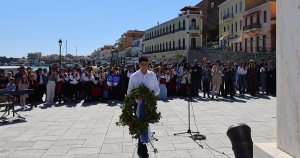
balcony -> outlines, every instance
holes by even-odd
[[[185,46],[180,46],[182,47],[178,47],[163,49],[159,50],[149,51],[144,52],[144,54],[149,54],[160,53],[173,51],[180,50],[185,50]]]
[[[223,20],[224,22],[229,21],[233,19],[233,14],[231,13],[228,14],[223,16]]]
[[[252,24],[245,26],[243,26],[243,31],[246,32],[258,30],[262,29],[261,28],[261,27],[260,23],[252,23]]]
[[[184,30],[184,32],[186,28],[184,27],[180,27],[182,28],[173,29],[175,30],[166,31],[160,34],[155,35],[144,39],[144,41],[146,41],[161,37],[167,35],[177,32]]]
[[[244,52],[259,53],[271,53],[276,52],[276,47],[238,47],[240,46],[236,47],[232,47],[226,46],[225,47],[221,47],[220,50],[227,51],[235,51]]]
[[[199,26],[191,25],[190,27],[189,25],[189,30],[199,30]]]

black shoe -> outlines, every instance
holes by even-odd
[[[236,99],[234,97],[230,97],[232,99]]]
[[[37,107],[37,104],[35,102],[35,107]]]
[[[209,96],[208,94],[208,98],[212,98]]]

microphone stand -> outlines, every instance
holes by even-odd
[[[199,132],[192,132],[190,128],[190,107],[191,97],[190,90],[188,82],[188,79],[185,72],[184,75],[184,76],[186,80],[187,85],[188,101],[188,128],[187,132],[177,133],[174,134],[174,136],[184,134],[190,134],[192,139],[194,139],[194,136],[198,135],[196,136],[200,135]],[[193,133],[196,133],[196,135],[191,134]],[[206,138],[204,135],[203,138]]]

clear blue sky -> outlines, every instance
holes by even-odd
[[[95,49],[99,48],[105,44],[113,44],[120,36],[123,33],[130,29],[145,30],[154,26],[159,22],[161,23],[176,17],[182,7],[190,5],[194,6],[202,0],[111,0],[1,0],[0,9],[0,56],[13,57],[20,57],[27,56],[27,52],[42,52],[43,55],[58,54],[59,52],[58,40],[62,38],[63,42],[62,50],[68,40],[68,54],[75,54],[77,49],[78,55],[90,55]]]

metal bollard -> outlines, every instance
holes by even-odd
[[[233,152],[234,150],[235,158],[253,158],[253,143],[251,137],[251,128],[247,125],[242,123],[238,123],[240,124],[237,124],[230,126],[227,132],[227,135],[231,141]]]

